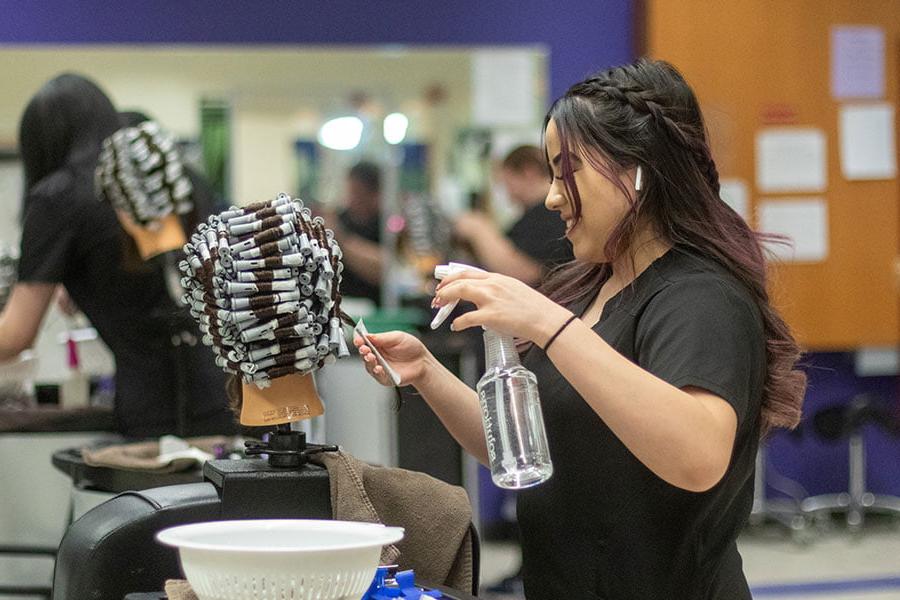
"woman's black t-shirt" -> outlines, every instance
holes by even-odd
[[[526,598],[533,600],[572,598],[615,600],[743,600],[751,598],[735,540],[751,509],[755,461],[759,432],[759,415],[766,370],[765,338],[761,315],[749,291],[720,265],[676,247],[658,259],[629,286],[606,303],[601,319],[592,329],[621,354],[676,387],[697,386],[718,395],[734,408],[739,422],[731,462],[722,480],[707,492],[695,493],[670,485],[651,472],[623,444],[571,386],[539,348],[531,348],[523,362],[537,376],[554,472],[545,484],[518,493],[518,518],[521,530]],[[569,308],[581,315],[593,297]]]
[[[201,344],[173,346],[172,335],[190,331],[195,342],[199,334],[185,310],[173,302],[167,291],[161,261],[150,262],[126,268],[123,263],[123,232],[111,207],[95,198],[92,169],[62,169],[39,181],[30,192],[25,204],[19,270],[19,281],[63,284],[72,299],[89,319],[113,354],[116,366],[116,416],[122,433],[131,437],[147,437],[170,433],[199,435],[234,432],[233,417],[227,407],[223,373],[215,365],[211,351]],[[179,393],[185,398],[183,409],[178,406]]]

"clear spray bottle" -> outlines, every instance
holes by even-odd
[[[537,485],[547,480],[553,473],[535,375],[521,365],[513,338],[485,328],[483,334],[486,358],[486,371],[476,388],[480,404],[492,478],[498,488],[521,489]],[[435,277],[440,280],[452,273],[478,269],[458,262],[435,267]],[[455,302],[441,308],[430,325],[435,330],[446,319],[456,306]]]

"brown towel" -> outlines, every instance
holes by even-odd
[[[405,528],[405,537],[398,544],[384,547],[381,564],[398,564],[401,569],[414,569],[418,580],[468,592],[472,585],[472,539],[469,529],[472,513],[467,494],[461,487],[451,485],[422,473],[401,469],[368,465],[345,452],[313,454],[310,461],[327,467],[329,473],[333,518],[339,520],[378,522]]]
[[[192,458],[177,459],[166,463],[159,463],[156,459],[159,455],[159,441],[154,441],[108,446],[97,449],[82,448],[82,457],[89,466],[109,467],[127,470],[140,471],[151,471],[157,473],[173,473],[188,470],[196,466],[198,462]],[[230,444],[230,438],[223,436],[210,436],[206,437],[189,438],[185,440],[191,446],[196,447],[210,454],[214,454],[215,446]]]
[[[192,589],[189,583],[185,580],[167,580],[165,583],[165,593],[168,599],[169,600],[198,600],[198,598]]]
[[[369,465],[344,452],[311,455],[311,461],[328,468],[333,516],[336,520],[377,522],[405,528],[405,537],[396,545],[386,546],[382,551],[381,564],[398,564],[401,569],[414,569],[417,581],[447,586],[468,593],[472,586],[472,538],[469,530],[472,514],[467,494],[462,488],[448,484],[424,474],[407,470]],[[168,580],[165,589],[169,600],[198,600],[189,584],[183,580]]]

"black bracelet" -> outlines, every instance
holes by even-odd
[[[569,317],[561,327],[553,334],[545,345],[543,350],[546,354],[550,346],[555,340],[567,327],[572,322],[577,319],[577,316],[573,314],[573,315]]]

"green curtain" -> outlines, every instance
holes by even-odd
[[[228,104],[222,101],[210,100],[202,100],[200,105],[201,117],[201,130],[200,137],[205,173],[209,182],[219,197],[230,203],[229,190],[229,176],[228,167],[230,160],[230,129],[229,108]]]

